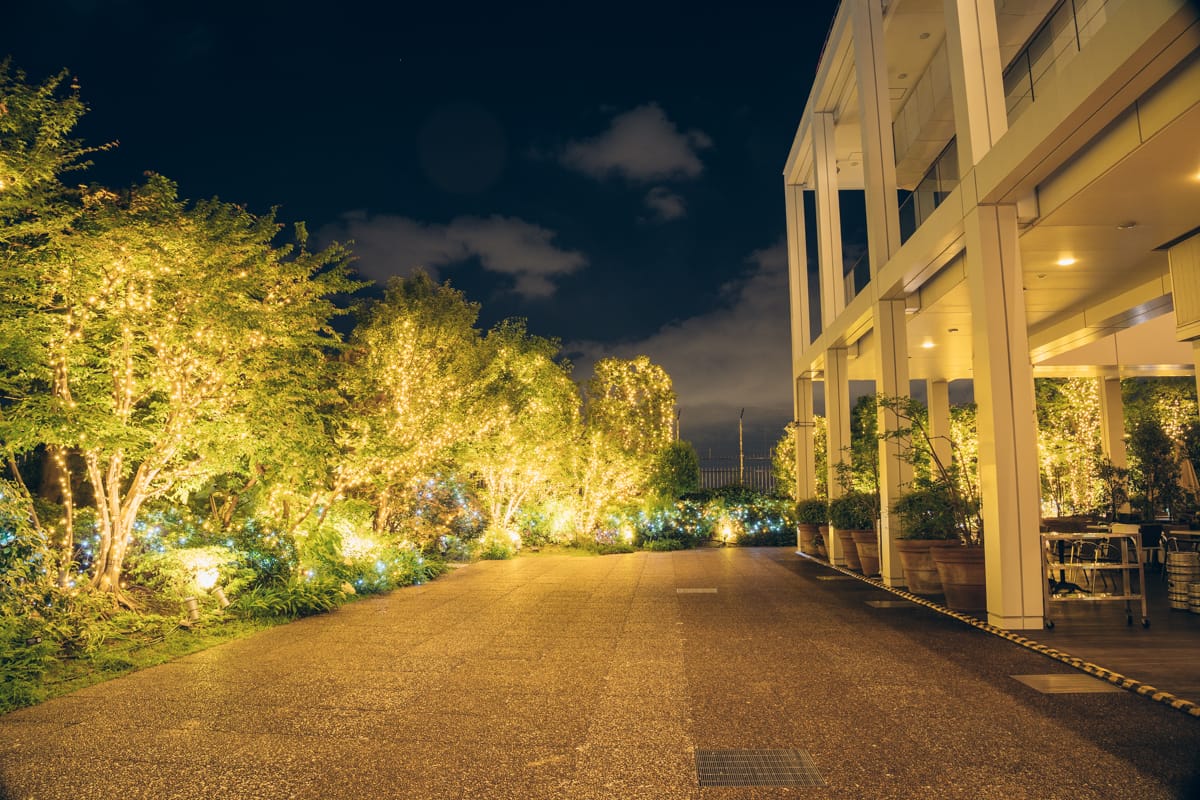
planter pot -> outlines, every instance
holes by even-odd
[[[838,536],[841,547],[841,553],[845,561],[847,567],[856,571],[862,571],[862,567],[853,537],[854,531],[848,530],[835,530],[837,536]]]
[[[924,539],[900,539],[896,543],[909,592],[922,595],[941,594],[944,590],[930,548],[946,544],[946,540]]]
[[[819,532],[819,537],[816,541],[816,552],[818,556],[824,559],[828,559],[828,549],[827,544],[830,533],[830,526],[821,524],[818,528]]]
[[[810,555],[816,555],[817,551],[815,542],[819,534],[818,524],[800,523],[797,526],[797,545],[799,550],[804,553]]]
[[[856,530],[851,532],[863,574],[868,577],[880,574],[880,562],[878,540],[878,536],[875,530]]]
[[[965,547],[956,543],[931,547],[932,554],[943,588],[947,606],[952,609],[967,612],[985,612],[987,607],[986,588],[986,576],[984,564],[984,549],[980,547]]]

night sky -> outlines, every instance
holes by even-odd
[[[482,304],[482,326],[510,316],[524,317],[535,334],[561,338],[582,382],[597,356],[646,354],[672,374],[680,400],[682,431],[704,453],[737,453],[737,415],[744,406],[748,450],[765,451],[791,416],[784,208],[781,173],[837,2],[637,5],[503,4],[377,7],[374,3],[241,2],[179,3],[75,0],[63,3],[24,3],[6,10],[0,51],[35,82],[68,68],[90,110],[79,132],[88,144],[120,141],[115,151],[98,154],[86,179],[115,187],[128,186],[149,169],[177,181],[184,198],[219,197],[263,213],[276,206],[282,222],[304,221],[320,241],[353,239],[359,273],[379,282],[422,265]]]

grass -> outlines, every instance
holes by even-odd
[[[166,635],[156,639],[116,638],[107,641],[95,656],[53,660],[42,679],[35,702],[48,700],[143,669],[230,641],[245,637],[290,620],[282,619],[269,620],[228,618],[198,624],[189,629],[180,627],[169,630]],[[0,712],[10,711],[30,703],[5,703],[9,698],[0,697]]]

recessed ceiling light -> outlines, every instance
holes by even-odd
[[[1077,259],[1071,256],[1065,256],[1059,258],[1055,263],[1060,266],[1065,267],[1073,265],[1077,263]]]
[[[950,333],[956,333],[960,330],[957,328],[949,328],[948,331]]]
[[[918,39],[924,40],[929,39],[931,34],[928,32],[923,32],[919,35]]]
[[[903,80],[908,78],[908,73],[900,73],[896,76],[899,80]]]
[[[935,347],[934,341],[930,340],[925,340],[921,346],[924,349],[931,349]]]
[[[1137,222],[1132,220],[1117,225],[1116,228],[1123,231],[1128,230],[1134,229],[1138,224]]]

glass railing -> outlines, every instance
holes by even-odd
[[[915,188],[900,205],[900,217],[901,241],[907,241],[920,226],[945,199],[959,183],[959,176],[956,140],[951,139]]]
[[[1054,10],[1030,41],[1029,45],[1013,60],[1004,73],[1004,85],[1008,120],[1010,125],[1036,100],[1040,83],[1061,71],[1106,22],[1110,13],[1123,0],[1063,0]]]

